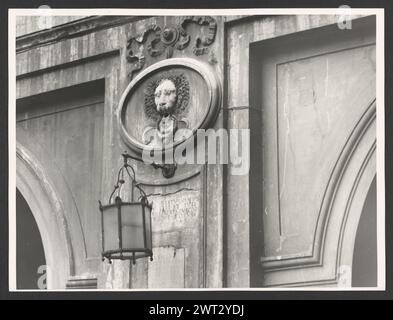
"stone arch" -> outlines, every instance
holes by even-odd
[[[67,222],[62,203],[51,181],[42,166],[28,150],[17,142],[16,154],[16,186],[23,196],[28,204],[36,221],[42,239],[47,266],[47,279],[48,289],[58,289],[65,288],[68,277],[74,273],[74,262],[72,245],[68,228]]]
[[[38,226],[43,243],[46,261],[49,267],[47,271],[48,289],[65,289],[69,278],[76,275],[79,271],[87,256],[86,245],[78,209],[71,191],[62,173],[55,163],[36,157],[40,154],[44,154],[40,146],[31,139],[27,132],[20,127],[17,131],[16,156],[16,186],[28,203]],[[34,153],[25,146],[34,146]]]
[[[376,167],[375,144],[365,159],[357,180],[353,186],[341,228],[342,230],[340,237],[337,266],[337,277],[340,284],[346,285],[350,285],[349,279],[352,279],[353,256],[357,231],[362,211],[368,191],[376,174],[375,165]],[[347,270],[351,272],[347,275]]]
[[[326,215],[319,223],[321,237],[320,240],[321,249],[320,254],[320,261],[323,269],[333,278],[336,285],[347,287],[351,286],[351,274],[353,254],[357,229],[365,200],[372,182],[376,174],[376,105],[374,100],[359,121],[338,160],[335,172],[331,181],[331,196],[326,203]]]

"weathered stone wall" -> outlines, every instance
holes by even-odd
[[[131,80],[140,70],[133,71],[134,65],[127,60],[127,41],[141,33],[150,26],[180,25],[181,17],[142,18],[134,17],[99,17],[73,21],[63,26],[61,30],[57,28],[17,38],[17,138],[28,136],[24,141],[24,147],[32,152],[40,164],[50,162],[66,181],[65,186],[57,187],[56,192],[64,207],[69,245],[72,250],[68,258],[72,266],[64,276],[71,280],[70,287],[89,285],[96,279],[99,288],[222,287],[222,251],[223,240],[222,165],[179,165],[174,177],[168,180],[162,176],[161,171],[144,164],[134,164],[138,179],[142,184],[152,204],[154,262],[139,260],[135,266],[130,266],[129,261],[116,261],[112,264],[101,261],[101,232],[98,200],[107,201],[115,182],[117,171],[121,164],[121,152],[133,153],[120,137],[116,115],[122,93]],[[205,36],[210,32],[206,26],[191,22],[187,30],[193,40],[182,49],[173,51],[172,57],[188,57],[203,62],[216,74],[221,85],[223,81],[223,18],[217,17],[217,31],[207,53],[194,54],[194,43],[196,35]],[[142,70],[167,56],[151,56],[145,51],[146,59]],[[222,110],[213,125],[218,128],[222,127]],[[148,35],[147,41],[151,41],[153,34]],[[62,40],[55,39],[61,34]]]

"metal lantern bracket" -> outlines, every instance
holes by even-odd
[[[168,179],[174,176],[177,167],[176,163],[172,164],[165,164],[161,165],[161,164],[152,163],[152,165],[155,169],[160,168],[164,177]]]
[[[124,163],[123,164],[118,173],[116,186],[115,184],[114,189],[112,192],[109,199],[109,203],[111,203],[113,196],[117,190],[119,195],[120,194],[120,190],[122,186],[125,182],[123,174],[125,169],[132,182],[131,196],[132,202],[134,199],[134,187],[136,187],[139,191],[141,195],[141,199],[147,199],[146,195],[142,188],[139,185],[139,183],[136,183],[135,175],[135,171],[133,167],[132,166],[128,164],[128,159],[132,159],[140,162],[144,162],[140,159],[130,155],[125,152],[122,154]],[[127,169],[130,169],[132,173],[132,175],[131,175],[129,170]]]
[[[176,163],[168,164],[159,164],[154,162],[150,164],[152,165],[154,169],[161,169],[162,173],[163,176],[168,179],[174,176],[175,172],[177,168],[177,164]],[[124,159],[124,163],[128,165],[127,162],[128,159],[132,159],[143,163],[143,160],[140,158],[135,157],[128,154],[129,153],[124,152],[122,155]]]

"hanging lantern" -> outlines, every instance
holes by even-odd
[[[106,257],[110,262],[114,259],[127,260],[132,260],[134,265],[137,258],[149,257],[153,261],[152,245],[151,206],[148,201],[145,193],[135,178],[135,172],[132,166],[128,165],[128,159],[141,160],[124,153],[123,155],[124,163],[118,173],[115,187],[109,198],[109,204],[103,205],[99,200],[99,208],[101,213],[102,233],[102,255],[103,261]],[[129,180],[130,184],[130,188],[128,192],[124,192],[126,182],[125,178]],[[122,193],[124,199],[121,198]]]

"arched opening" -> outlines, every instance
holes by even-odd
[[[362,211],[357,230],[353,255],[352,270],[352,287],[377,287],[377,237],[376,212],[377,208],[376,201],[376,178],[374,177],[367,194]]]
[[[17,272],[16,276],[17,284],[17,289],[46,289],[46,260],[42,240],[36,221],[28,204],[17,188],[16,193],[16,233],[17,237],[16,242],[16,260]]]
[[[46,278],[47,289],[49,290],[66,288],[67,277],[74,274],[74,265],[72,245],[64,208],[58,196],[57,190],[62,186],[61,175],[52,167],[50,163],[39,161],[32,153],[17,142],[16,175],[16,187],[25,200],[29,207],[39,231],[45,255],[46,269],[41,268],[38,277],[41,282]],[[61,184],[56,189],[53,181]],[[19,133],[19,139],[25,138],[23,134]],[[17,278],[14,285],[17,289]],[[14,261],[15,267],[18,261]]]

